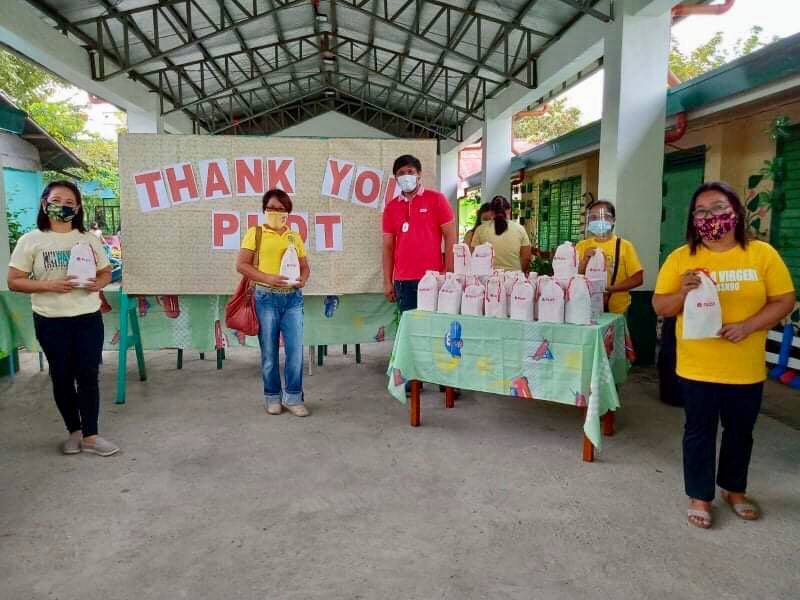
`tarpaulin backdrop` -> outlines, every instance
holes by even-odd
[[[238,211],[241,215],[241,236],[247,231],[246,214],[261,212],[261,195],[238,196],[235,189],[228,198],[206,199],[203,161],[221,159],[225,161],[230,187],[236,187],[235,163],[237,158],[293,158],[296,189],[292,197],[295,212],[307,215],[309,227],[307,244],[312,275],[305,291],[307,295],[335,295],[382,292],[381,256],[383,199],[395,157],[412,153],[423,162],[423,184],[434,185],[436,181],[436,145],[432,140],[307,139],[234,136],[203,136],[127,134],[120,136],[119,157],[123,233],[124,287],[129,294],[231,294],[238,279],[234,266],[237,251],[212,249],[212,211]],[[380,203],[372,208],[350,200],[323,196],[321,192],[329,158],[353,162],[355,172],[363,166],[382,171]],[[191,165],[200,199],[173,204],[167,200],[164,207],[144,213],[134,175],[159,171],[167,178],[165,169],[186,163]],[[341,215],[341,251],[318,251],[314,215],[330,213]],[[352,180],[348,190],[341,190],[344,196],[355,186]]]

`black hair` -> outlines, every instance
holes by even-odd
[[[285,191],[278,189],[271,189],[264,193],[262,200],[262,211],[266,211],[270,199],[275,198],[281,203],[286,210],[287,213],[291,213],[293,208],[292,202],[289,196]]]
[[[616,218],[616,212],[614,204],[607,200],[600,199],[591,201],[586,207],[586,213],[587,217],[592,208],[599,206],[605,206],[614,218]]]
[[[50,218],[48,216],[44,207],[49,196],[53,189],[60,187],[68,189],[74,194],[77,202],[76,213],[74,217],[70,222],[72,229],[77,229],[82,233],[86,232],[84,224],[84,214],[81,194],[77,185],[72,182],[65,180],[58,180],[50,183],[44,188],[40,197],[39,209],[37,216],[37,228],[41,231],[49,231],[51,228]]]
[[[415,168],[420,175],[422,171],[422,166],[419,159],[412,155],[402,155],[395,160],[393,166],[393,175],[397,176],[396,175],[399,170],[404,167],[411,166]]]
[[[746,217],[745,208],[740,198],[733,188],[728,183],[721,181],[710,181],[700,185],[692,196],[689,208],[686,232],[686,238],[691,254],[695,254],[697,249],[702,243],[702,239],[697,232],[694,222],[693,214],[698,199],[701,194],[711,191],[719,192],[725,196],[737,217],[737,223],[735,229],[735,238],[738,244],[743,248],[747,246]]]
[[[494,213],[494,220],[495,234],[499,236],[503,234],[508,228],[508,224],[506,214],[506,210],[510,210],[511,206],[505,196],[498,195],[492,198],[490,206],[491,209]]]
[[[482,217],[486,212],[490,212],[491,208],[490,203],[482,203],[476,211],[475,222],[472,231],[474,231],[481,225],[482,221]]]

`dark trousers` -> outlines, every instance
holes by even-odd
[[[417,295],[419,280],[409,280],[405,281],[395,281],[394,284],[398,307],[401,313],[410,310],[415,310],[417,307]]]
[[[81,430],[84,436],[96,435],[98,430],[99,400],[98,380],[104,334],[102,316],[99,312],[72,317],[50,318],[34,314],[35,334],[48,360],[55,401],[69,433]]]
[[[716,481],[721,488],[732,492],[745,493],[747,485],[747,477],[753,442],[752,432],[761,406],[763,383],[747,385],[720,384],[688,380],[679,378],[685,411],[685,424],[683,442],[683,452],[685,487],[688,497],[711,502],[715,495],[715,473],[717,426],[720,421],[723,428]]]

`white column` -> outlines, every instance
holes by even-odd
[[[149,110],[141,110],[131,109],[127,111],[127,129],[129,133],[164,133],[163,119],[160,115],[159,107],[157,99],[154,95],[150,100],[151,106]]]
[[[502,195],[510,199],[511,195],[510,174],[510,163],[512,156],[512,116],[511,112],[500,113],[497,102],[490,100],[486,102],[486,118],[483,125],[482,148],[481,200],[488,203],[494,195]]]
[[[656,15],[632,13],[641,2],[625,0],[618,3],[614,22],[609,24],[605,39],[603,112],[600,148],[598,198],[613,201],[617,208],[617,231],[623,237],[632,241],[636,247],[645,270],[645,290],[652,290],[658,270],[660,234],[667,73],[671,16],[669,11]]]
[[[458,151],[451,151],[451,152],[437,155],[438,190],[447,197],[454,209],[457,209],[458,189],[459,180],[458,175],[458,169],[459,155]]]
[[[2,160],[0,156],[0,266],[2,269],[2,276],[0,276],[0,291],[8,290],[6,275],[10,258],[9,239],[7,212],[7,208],[5,199]]]

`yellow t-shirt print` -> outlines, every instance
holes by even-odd
[[[724,252],[713,252],[701,245],[693,256],[686,245],[675,250],[666,260],[659,274],[655,294],[671,294],[679,292],[681,275],[689,270],[705,270],[717,284],[722,312],[722,324],[736,323],[750,318],[761,310],[769,298],[793,292],[794,288],[789,270],[775,249],[764,241],[750,241],[745,248],[739,246]],[[766,377],[765,347],[767,331],[756,332],[737,344],[721,338],[683,340],[683,317],[679,314],[676,324],[677,350],[677,374],[685,379],[726,384],[750,384],[762,382]]]
[[[621,283],[643,269],[640,260],[632,243],[626,239],[622,239],[620,245],[620,263],[615,283]],[[617,235],[613,235],[609,240],[603,242],[593,239],[582,240],[576,244],[579,260],[582,260],[586,251],[591,248],[596,248],[602,251],[606,258],[608,278],[608,285],[610,285],[614,267]],[[631,304],[631,294],[626,291],[612,294],[609,300],[609,313],[624,314]]]
[[[289,245],[295,245],[299,259],[306,257],[306,250],[301,236],[295,231],[288,229],[281,234],[262,226],[262,234],[258,270],[266,274],[277,275],[280,271],[280,266],[283,255]],[[242,243],[241,248],[252,251],[256,250],[256,227],[248,228]]]

